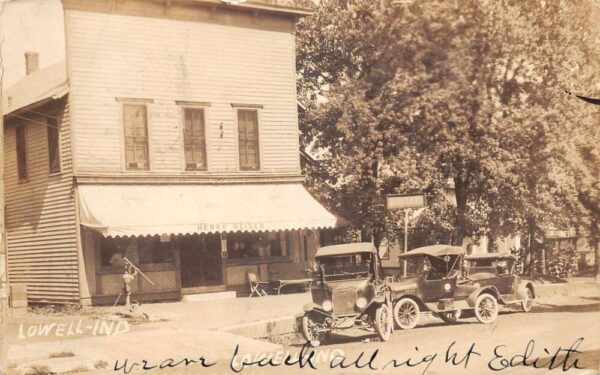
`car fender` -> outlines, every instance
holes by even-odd
[[[382,304],[386,302],[386,296],[384,295],[379,295],[374,298],[373,299],[371,302],[372,303]]]
[[[368,303],[363,310],[364,313],[367,313],[371,311],[371,309],[376,308],[380,305],[385,303],[386,299],[384,295],[380,295],[375,297],[370,301]]]
[[[525,293],[527,288],[530,288],[535,299],[536,295],[535,289],[532,282],[530,281],[521,281],[518,286],[516,292],[517,297],[520,301],[525,299]]]
[[[303,306],[303,311],[305,312],[309,312],[315,310],[318,306],[317,304],[313,303],[308,303]]]
[[[480,287],[471,293],[466,300],[469,306],[469,307],[473,308],[475,306],[475,302],[478,297],[483,293],[488,293],[493,295],[498,301],[500,303],[504,304],[504,301],[495,286],[485,286],[484,287]]]
[[[405,298],[409,298],[413,300],[418,304],[419,308],[423,311],[430,311],[430,309],[425,302],[423,302],[420,298],[413,294],[407,294],[409,293],[405,294],[401,294],[394,296],[393,303],[392,305],[395,306],[396,303],[401,299]]]

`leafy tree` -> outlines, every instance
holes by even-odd
[[[588,18],[584,16],[593,4],[587,0],[575,0],[571,2],[515,1],[416,1],[411,7],[392,7],[388,1],[322,0],[314,16],[302,20],[298,30],[299,93],[308,108],[301,122],[302,142],[327,154],[327,167],[315,172],[311,179],[327,186],[329,204],[351,210],[358,227],[378,238],[398,221],[396,216],[385,212],[381,197],[387,194],[423,190],[436,201],[449,178],[453,181],[456,194],[452,241],[460,245],[464,237],[488,234],[492,239],[521,232],[529,235],[532,247],[547,225],[565,223],[577,217],[581,207],[574,197],[573,176],[558,173],[564,166],[564,136],[581,132],[579,120],[587,115],[571,103],[563,91],[566,82],[577,88],[597,67]],[[442,215],[428,221],[442,233],[448,229],[440,218],[448,217],[446,209]]]

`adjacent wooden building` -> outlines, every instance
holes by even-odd
[[[133,286],[135,300],[177,299],[183,294],[231,290],[245,292],[248,272],[257,273],[263,280],[299,277],[309,265],[318,243],[318,229],[336,227],[338,219],[313,199],[302,185],[297,117],[294,26],[299,17],[307,15],[305,10],[258,1],[233,5],[214,0],[63,0],[66,46],[65,62],[34,71],[5,93],[6,212],[9,283],[26,288],[28,302],[77,303],[113,303],[122,288],[122,268],[114,261],[124,256],[136,264],[154,281],[154,286],[138,277]]]

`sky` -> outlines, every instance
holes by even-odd
[[[2,88],[6,89],[25,76],[25,52],[39,52],[40,69],[65,59],[64,20],[60,0],[0,0],[0,9],[4,8],[0,16],[0,38],[1,44],[2,66],[4,73]]]

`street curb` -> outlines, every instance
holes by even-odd
[[[592,281],[579,282],[556,284],[535,284],[534,286],[536,293],[536,298],[554,297],[559,295],[568,296],[578,296],[587,295],[591,292],[596,294],[600,293],[600,284]]]
[[[280,317],[253,322],[233,325],[219,328],[219,330],[235,334],[252,338],[266,338],[288,334],[297,332],[297,323],[298,315],[288,315],[286,316]]]
[[[297,333],[300,326],[299,319],[302,315],[300,312],[296,315],[290,315],[258,321],[227,326],[217,329],[239,335],[257,339],[258,338],[270,338],[281,335]],[[589,295],[589,291],[600,293],[600,284],[594,281],[578,281],[559,284],[534,284],[536,294],[536,298],[545,298],[554,297],[558,295]]]

